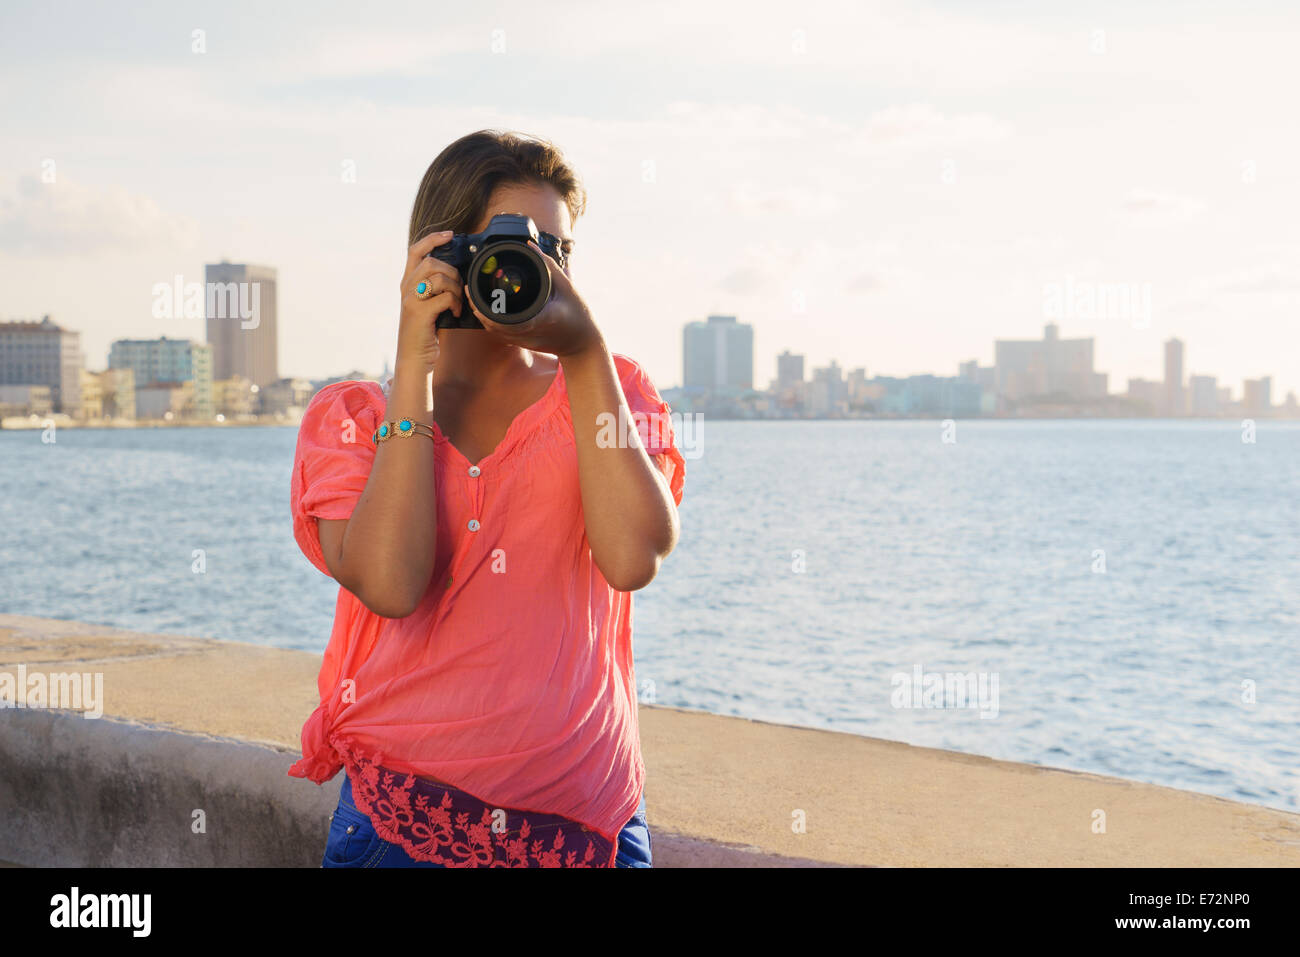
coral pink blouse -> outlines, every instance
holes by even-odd
[[[376,767],[444,782],[492,805],[565,817],[591,828],[613,842],[640,802],[645,772],[640,750],[632,642],[632,594],[612,589],[592,560],[582,512],[575,440],[561,367],[545,396],[517,416],[494,452],[471,464],[434,425],[438,553],[432,582],[415,612],[402,620],[381,618],[340,587],[332,631],[318,680],[320,703],[302,729],[303,757],[288,772],[323,784],[346,765],[351,778]],[[364,489],[376,451],[370,436],[385,417],[386,399],[378,383],[353,381],[328,385],[313,398],[300,427],[290,491],[295,539],[314,566],[327,573],[315,519],[347,519]],[[614,363],[643,442],[680,504],[686,467],[668,418],[669,408],[637,362],[615,353]],[[369,813],[381,836],[412,850],[411,835]],[[418,435],[396,441],[430,441]]]

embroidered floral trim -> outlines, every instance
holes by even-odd
[[[398,774],[353,753],[347,762],[354,803],[371,821],[381,839],[400,845],[413,859],[439,863],[449,867],[613,867],[617,847],[597,831],[562,816],[491,807],[468,793],[411,775]]]

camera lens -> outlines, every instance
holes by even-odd
[[[550,277],[545,265],[534,251],[521,243],[509,241],[495,244],[482,251],[471,266],[473,278],[471,294],[479,311],[493,320],[502,323],[521,323],[533,317],[545,304],[550,294]]]

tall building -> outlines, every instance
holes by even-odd
[[[705,322],[692,322],[685,325],[683,335],[684,387],[720,392],[753,389],[753,329],[751,325],[738,323],[735,316],[710,315]]]
[[[1243,407],[1245,412],[1249,414],[1268,413],[1272,408],[1271,390],[1272,380],[1270,376],[1255,380],[1245,380],[1243,392]]]
[[[784,350],[777,358],[777,389],[783,389],[801,384],[804,380],[804,370],[805,356],[792,353],[788,350]]]
[[[209,344],[163,337],[159,339],[133,340],[124,339],[112,342],[109,358],[109,369],[131,369],[133,375],[138,414],[140,418],[151,418],[163,402],[165,410],[179,413],[170,397],[164,402],[147,390],[193,382],[193,390],[184,394],[192,397],[193,409],[185,410],[195,418],[210,419],[215,415],[213,396],[213,347]]]
[[[997,366],[987,367],[982,367],[978,364],[978,360],[971,360],[959,364],[959,378],[968,381],[976,383],[980,387],[982,396],[981,402],[984,412],[992,412],[996,410],[997,384]],[[1104,395],[1105,389],[1103,385],[1102,390]]]
[[[807,391],[806,412],[812,416],[827,416],[842,415],[848,412],[848,389],[842,375],[842,369],[833,359],[827,367],[812,370],[810,382]]]
[[[770,397],[776,408],[788,415],[802,414],[805,409],[807,386],[804,377],[805,357],[785,350],[777,358],[777,375],[770,386]]]
[[[1188,381],[1188,391],[1190,399],[1190,410],[1192,415],[1203,417],[1215,416],[1219,414],[1219,391],[1216,377],[1205,375],[1192,375]]]
[[[219,381],[242,375],[261,388],[278,380],[277,275],[273,268],[248,264],[222,263],[206,265],[206,341],[213,346],[213,378]]]
[[[867,371],[865,367],[860,367],[849,371],[845,381],[845,391],[848,404],[850,410],[861,409],[867,406],[869,402],[870,392],[867,376]]]
[[[1057,324],[1048,324],[1042,340],[996,340],[995,345],[995,377],[997,393],[1002,399],[1012,401],[1037,397],[1058,396],[1080,399],[1105,397],[1107,390],[1107,376],[1094,370],[1094,342],[1092,338],[1068,340],[1060,338]]]
[[[1184,343],[1174,337],[1165,343],[1164,408],[1165,414],[1175,416],[1185,415],[1187,406],[1186,393],[1184,383]]]
[[[53,411],[75,416],[81,414],[80,383],[84,360],[80,344],[80,333],[64,329],[55,324],[47,314],[39,321],[0,322],[0,385],[36,385],[49,387]]]

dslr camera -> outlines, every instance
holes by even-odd
[[[476,234],[456,234],[428,254],[457,268],[474,306],[483,314],[502,324],[519,324],[533,318],[550,300],[552,284],[547,264],[527,243],[532,240],[563,269],[565,257],[559,238],[547,232],[540,232],[530,217],[514,214],[494,215],[486,229]],[[445,309],[436,319],[435,328],[484,328],[466,304],[460,317]]]

